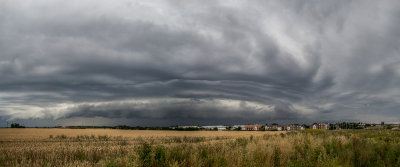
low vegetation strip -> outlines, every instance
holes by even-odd
[[[342,130],[340,131],[301,131],[284,133],[266,132],[245,132],[241,133],[235,132],[223,132],[224,136],[216,135],[220,132],[210,133],[199,133],[195,136],[190,132],[182,133],[172,136],[159,136],[159,131],[148,132],[147,135],[135,136],[112,135],[99,134],[95,135],[89,133],[76,135],[66,134],[51,134],[44,138],[24,136],[24,140],[4,140],[0,136],[0,166],[287,166],[400,166],[400,132],[385,130]]]

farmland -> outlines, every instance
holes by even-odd
[[[183,131],[130,130],[92,129],[27,129],[0,129],[0,166],[400,166],[400,132],[388,130],[356,130],[283,132],[261,131],[195,131],[191,132]]]

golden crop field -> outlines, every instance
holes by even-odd
[[[65,135],[68,137],[75,137],[81,135],[96,135],[94,136],[102,135],[106,135],[112,137],[123,137],[129,139],[134,139],[140,137],[149,138],[170,137],[177,136],[200,137],[208,137],[206,138],[222,136],[236,137],[240,137],[253,135],[254,136],[258,136],[266,134],[279,134],[285,132],[259,131],[173,131],[151,130],[129,130],[107,129],[71,129],[51,128],[47,129],[39,128],[21,128],[17,129],[9,128],[0,128],[0,141],[11,140],[17,140],[48,139],[50,135],[56,136],[59,135]]]
[[[313,131],[291,132],[249,131],[171,131],[137,130],[87,129],[0,129],[0,166],[400,166],[400,133],[396,131],[388,131],[384,130],[376,131],[357,130],[353,131]]]

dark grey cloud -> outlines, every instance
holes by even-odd
[[[5,120],[26,119],[71,119],[80,118],[129,119],[144,124],[157,120],[166,124],[183,123],[248,122],[266,120],[286,120],[303,122],[309,120],[322,120],[333,121],[347,119],[378,122],[382,120],[399,121],[400,81],[400,10],[398,1],[332,1],[328,2],[310,1],[255,1],[248,3],[234,1],[208,2],[185,2],[155,1],[151,2],[129,1],[114,2],[100,1],[42,1],[0,1],[0,117]]]

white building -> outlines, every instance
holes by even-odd
[[[245,131],[246,129],[246,125],[235,125],[231,128],[234,130],[240,128],[240,130]]]
[[[226,130],[227,126],[220,125],[216,125],[214,126],[202,126],[201,128],[208,130],[213,130],[217,129],[218,131],[222,131]]]

